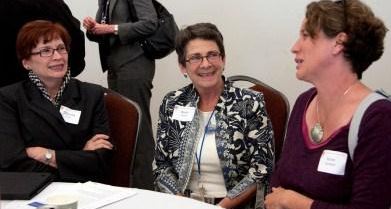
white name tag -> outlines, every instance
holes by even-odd
[[[174,120],[183,121],[192,121],[193,118],[195,113],[196,108],[194,107],[187,107],[176,105],[174,108],[173,116],[172,116]]]
[[[81,111],[77,110],[74,110],[62,105],[61,104],[60,111],[60,112],[65,122],[73,124],[78,124],[80,119]]]
[[[344,175],[345,171],[345,168],[347,160],[347,153],[336,151],[328,150],[324,150],[320,159],[317,170],[320,172],[323,172],[331,174],[340,175]]]

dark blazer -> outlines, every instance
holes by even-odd
[[[15,46],[17,34],[20,28],[26,23],[33,20],[42,19],[49,20],[60,23],[66,28],[72,39],[69,56],[69,64],[71,71],[71,75],[74,77],[81,73],[85,66],[85,42],[84,33],[80,30],[80,21],[73,16],[68,6],[64,2],[63,0],[0,0],[0,24],[3,29],[2,32],[3,40],[0,47],[0,61],[1,65],[0,72],[0,87],[24,80],[27,78],[27,72],[17,59]]]
[[[143,51],[137,41],[154,33],[157,27],[157,15],[151,0],[110,0],[109,13],[109,24],[118,24],[118,35],[113,34],[104,36],[94,35],[87,32],[87,38],[92,41],[98,42],[102,67],[102,70],[105,71],[109,68],[118,69],[123,65],[135,59],[141,55],[143,55]],[[104,0],[98,0],[99,6],[96,16],[96,21],[101,23],[102,15],[102,11],[104,8]],[[134,16],[130,7],[132,3],[138,19],[137,23],[131,21]]]
[[[43,97],[39,89],[29,81],[25,81],[1,88],[0,89],[0,171],[35,171],[40,172],[48,171],[56,174],[61,181],[83,182],[89,180],[101,180],[108,168],[111,152],[105,149],[101,149],[96,151],[82,151],[85,144],[92,136],[98,133],[109,134],[108,121],[107,114],[104,105],[104,95],[103,88],[97,85],[81,82],[75,79],[71,79],[63,94],[61,105],[72,109],[81,111],[80,121],[77,125],[65,122],[58,110],[50,101]],[[56,158],[58,169],[53,168],[28,157],[25,151],[25,147],[31,147],[33,146],[41,146],[55,150]]]

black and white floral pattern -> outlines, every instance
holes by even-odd
[[[226,80],[223,92],[215,109],[216,125],[216,145],[226,186],[228,193],[228,197],[235,197],[255,183],[262,185],[263,189],[267,188],[269,180],[273,167],[273,134],[270,120],[268,119],[262,94],[250,90],[233,87],[231,83]],[[199,138],[198,128],[199,114],[196,110],[192,121],[186,122],[173,119],[173,110],[176,105],[191,107],[196,107],[200,97],[192,84],[177,91],[171,92],[165,96],[160,108],[157,136],[157,143],[155,153],[154,169],[155,185],[157,190],[174,194],[183,193],[186,188],[189,181]]]

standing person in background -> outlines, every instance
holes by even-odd
[[[178,33],[176,41],[176,50],[181,73],[189,77],[192,83],[185,87],[167,94],[164,98],[160,108],[154,166],[155,187],[159,191],[179,195],[185,195],[226,208],[259,208],[255,206],[263,206],[264,195],[269,185],[270,176],[273,168],[273,134],[270,121],[267,115],[263,95],[257,92],[232,86],[231,82],[224,80],[223,73],[226,59],[222,35],[215,25],[208,23],[198,23],[187,27]]]
[[[0,78],[0,87],[14,83],[23,80],[27,79],[27,72],[17,59],[15,46],[16,44],[16,39],[19,29],[26,23],[33,20],[43,19],[57,22],[64,26],[70,35],[72,40],[69,53],[69,65],[71,72],[71,76],[75,77],[83,71],[85,66],[85,41],[84,34],[80,28],[80,23],[72,14],[69,8],[63,0],[0,0],[0,26],[5,29],[2,32],[3,40],[0,49],[0,62],[2,65],[0,72],[2,76]]]
[[[152,165],[154,145],[154,141],[152,131],[150,111],[150,103],[153,77],[155,73],[155,61],[146,57],[137,41],[154,33],[157,27],[157,15],[151,0],[98,0],[99,6],[95,19],[87,16],[83,21],[83,25],[87,31],[87,37],[91,40],[99,43],[100,58],[103,71],[108,71],[107,78],[109,88],[116,91],[134,101],[138,103],[142,112],[142,120],[137,143],[136,157],[134,166],[133,187],[148,189],[153,189],[152,178]],[[135,15],[137,16],[138,21],[132,23],[131,19]],[[132,13],[131,4],[133,4],[136,15]]]
[[[109,169],[113,145],[110,143],[108,118],[104,103],[104,89],[98,85],[82,82],[71,77],[68,67],[68,53],[71,41],[69,34],[60,24],[44,20],[35,20],[24,25],[18,34],[16,48],[17,56],[28,73],[28,78],[23,81],[0,88],[0,171],[33,172],[49,172],[56,176],[57,181],[83,182],[88,181],[103,181]]]
[[[370,105],[364,114],[358,129],[358,142],[353,156],[349,156],[348,139],[351,119],[360,103],[371,96],[372,90],[360,81],[363,73],[371,64],[382,56],[384,49],[384,38],[387,30],[383,22],[375,16],[370,8],[359,0],[342,0],[337,1],[323,0],[309,3],[300,31],[300,37],[293,46],[291,51],[295,54],[296,70],[296,78],[310,83],[315,86],[299,96],[291,113],[283,151],[272,178],[272,193],[266,196],[266,209],[389,209],[391,205],[391,102],[384,100],[379,100]]]

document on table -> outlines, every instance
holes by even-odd
[[[129,188],[118,187],[92,182],[86,182],[86,183],[75,185],[77,188],[77,197],[79,197],[78,208],[83,209],[93,209],[101,207],[121,200],[127,198],[136,194],[137,193]]]
[[[1,209],[31,209],[36,208],[30,205],[36,205],[36,203],[40,204],[41,203],[45,204],[48,197],[56,195],[68,195],[75,196],[78,200],[78,209],[94,209],[99,208],[132,196],[136,195],[137,193],[134,189],[122,187],[118,187],[94,182],[78,183],[74,184],[54,182],[50,185],[42,192],[31,200],[27,201],[12,201],[4,205],[2,205]]]

